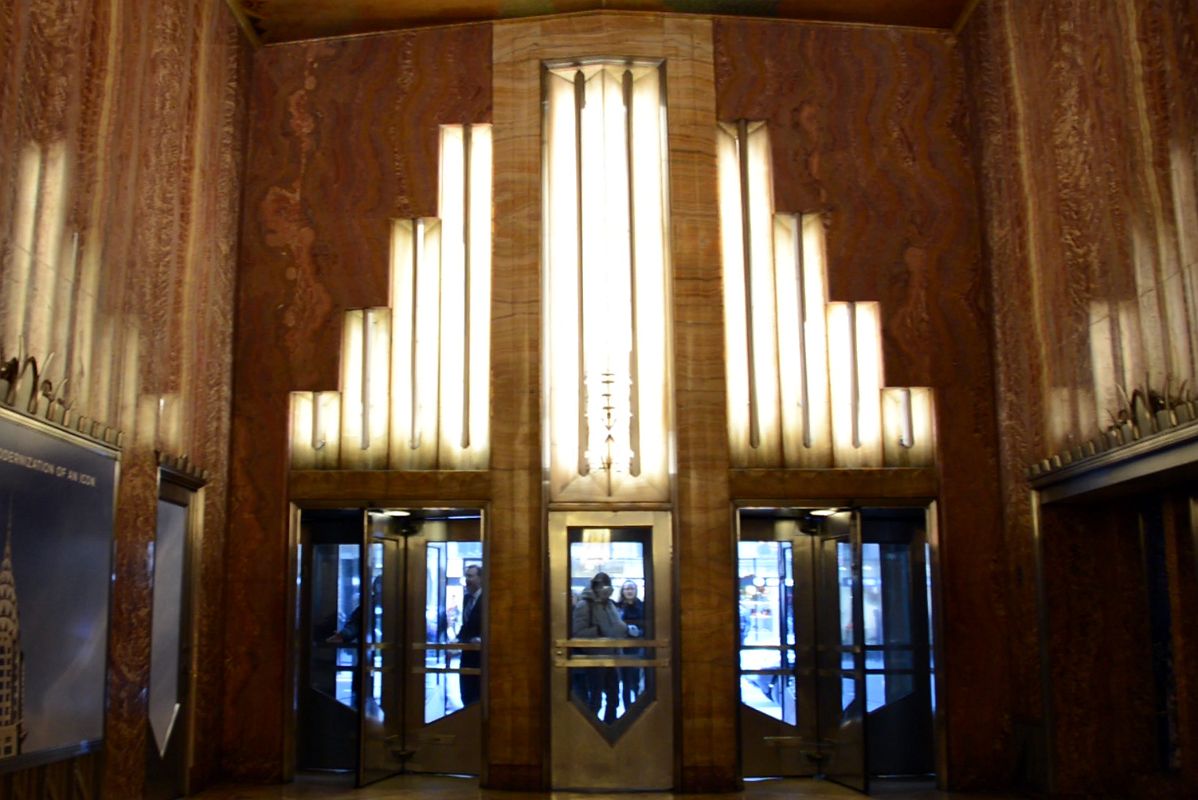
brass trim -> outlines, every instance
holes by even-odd
[[[474,642],[466,643],[427,643],[415,642],[411,644],[412,650],[423,651],[481,651],[482,647],[481,643]]]
[[[655,659],[610,657],[606,658],[590,656],[577,656],[555,655],[554,664],[557,668],[580,669],[599,667],[637,667],[660,668],[668,667],[670,663],[668,656],[663,656]]]
[[[652,640],[634,639],[588,638],[581,639],[555,639],[554,648],[566,648],[591,649],[619,647],[624,648],[632,647],[641,648],[670,648],[670,639],[656,639]]]

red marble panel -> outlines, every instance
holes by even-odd
[[[134,797],[143,794],[153,549],[157,498],[157,449],[183,455],[210,474],[200,570],[210,576],[221,555],[224,521],[235,239],[238,225],[244,44],[227,8],[198,0],[171,0],[153,8],[95,0],[7,3],[0,13],[0,277],[6,288],[0,307],[0,338],[10,356],[22,337],[26,351],[45,361],[51,351],[57,355],[46,376],[62,388],[75,413],[125,432],[116,512],[105,750],[109,754],[101,785],[95,757],[9,775],[11,788],[41,786],[45,795]],[[200,669],[195,696],[197,778],[213,775],[217,742],[210,709],[217,706],[213,670]],[[219,582],[208,579],[197,603],[198,663],[219,662]],[[163,397],[171,412],[160,421],[153,412]]]
[[[1184,756],[1180,766],[1181,780],[1190,794],[1198,794],[1198,759],[1189,756],[1193,751],[1193,743],[1198,741],[1198,508],[1193,497],[1184,492],[1171,494],[1165,501],[1163,519],[1167,563],[1169,567],[1169,586],[1174,672],[1176,683],[1177,738]]]
[[[1155,756],[1153,729],[1153,688],[1145,586],[1135,509],[1120,503],[1044,510],[1043,567],[1054,579],[1046,583],[1047,633],[1049,640],[1049,682],[1052,688],[1054,792],[1076,795],[1131,795],[1132,777],[1153,771]],[[1102,708],[1100,724],[1094,717],[1094,708]]]
[[[1016,723],[1042,729],[1045,713],[1040,703],[1032,514],[1024,475],[1028,464],[1092,437],[1119,407],[1121,387],[1174,384],[1195,379],[1195,274],[1198,269],[1198,181],[1198,97],[1192,76],[1198,73],[1198,8],[1184,0],[1123,5],[1050,2],[1035,4],[990,0],[979,4],[962,33],[980,189],[986,260],[991,272],[1000,439],[1012,640],[1013,712]],[[1044,520],[1044,536],[1081,535],[1066,515]],[[1109,724],[1099,703],[1089,703],[1090,737]],[[1068,773],[1084,755],[1058,749],[1054,767]],[[1074,573],[1058,570],[1044,575],[1047,582],[1069,586]]]
[[[827,224],[829,291],[832,300],[878,300],[881,304],[886,385],[933,386],[937,411],[940,531],[939,542],[943,674],[940,681],[948,759],[940,768],[953,787],[1005,784],[1011,770],[1007,637],[1006,581],[1001,520],[992,364],[989,283],[981,252],[975,181],[970,156],[964,69],[950,36],[930,31],[716,20],[717,112],[721,120],[764,119],[770,124],[777,210],[823,213]]]
[[[251,83],[234,352],[234,386],[244,387],[233,399],[228,536],[224,564],[227,617],[225,622],[223,764],[229,775],[257,780],[281,778],[285,767],[285,698],[288,547],[287,531],[288,393],[293,390],[337,388],[342,312],[349,308],[387,305],[391,219],[435,213],[438,124],[488,122],[490,117],[490,28],[469,26],[269,47],[256,52]]]

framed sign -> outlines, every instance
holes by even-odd
[[[96,749],[103,740],[115,494],[119,463],[117,451],[106,446],[0,407],[0,772],[69,757]]]

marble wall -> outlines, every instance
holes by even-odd
[[[1048,712],[1041,702],[1034,568],[1033,516],[1025,474],[1031,463],[1093,437],[1117,412],[1124,392],[1147,388],[1177,393],[1183,380],[1193,392],[1198,354],[1198,61],[1198,6],[1185,0],[1126,3],[982,1],[961,34],[979,179],[986,259],[992,276],[993,322],[1009,579],[1015,724],[1040,729]],[[1046,581],[1083,591],[1093,565],[1075,573],[1068,560],[1046,566]],[[1076,713],[1067,739],[1089,738],[1108,724],[1099,706],[1092,707],[1085,725]],[[1079,526],[1050,515],[1041,533],[1045,540],[1081,534]],[[1050,648],[1068,658],[1068,634],[1049,630]],[[1106,558],[1100,548],[1090,548],[1087,558]],[[1086,764],[1086,753],[1062,754]],[[1067,551],[1053,542],[1046,556]]]
[[[188,460],[212,476],[203,494],[204,518],[198,587],[195,781],[202,784],[218,770],[221,592],[231,376],[232,308],[248,48],[224,5],[198,0],[168,0],[153,7],[100,0],[22,0],[0,8],[0,348],[7,359],[21,349],[43,361],[56,353],[46,377],[64,386],[74,412],[124,432],[117,510],[103,794],[113,797],[140,796],[145,769],[151,589],[159,452]],[[96,794],[99,772],[89,758],[5,776],[0,788],[39,797],[60,783],[68,793]]]

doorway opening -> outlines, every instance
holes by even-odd
[[[478,774],[481,766],[481,708],[484,696],[483,659],[486,572],[483,545],[483,513],[478,509],[413,508],[359,509],[301,510],[298,556],[296,765],[299,770],[338,772],[353,775],[359,787],[403,772],[461,774]]]
[[[929,508],[742,508],[738,515],[738,577],[741,744],[744,777],[819,777],[867,792],[872,778],[885,777],[931,778],[935,770],[935,668],[932,616],[932,579],[928,530]]]

